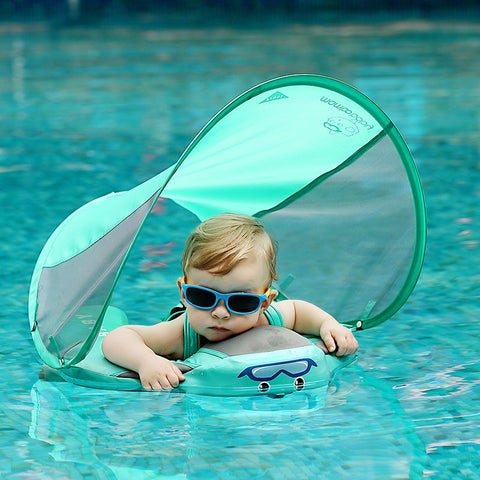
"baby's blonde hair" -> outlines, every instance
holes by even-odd
[[[254,255],[260,255],[264,257],[268,267],[269,275],[269,284],[278,277],[276,271],[276,250],[273,240],[266,230],[255,218],[244,215],[227,213],[218,215],[207,219],[195,228],[187,240],[182,260],[183,273],[186,277],[189,269],[194,268],[211,272],[220,275],[227,275],[241,260],[250,258]]]

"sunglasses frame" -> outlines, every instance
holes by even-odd
[[[270,293],[271,288],[269,287],[265,293],[261,295],[251,293],[241,292],[221,293],[209,288],[196,285],[187,284],[182,279],[181,287],[183,291],[185,299],[189,305],[201,310],[213,310],[218,304],[219,300],[224,300],[227,310],[231,313],[239,315],[248,315],[257,312]],[[229,299],[234,296],[246,296],[253,297],[259,300],[258,305],[254,310],[245,312],[240,312],[229,307]],[[206,307],[199,306],[191,302],[188,298],[187,291],[191,288],[198,289],[215,295],[214,305]]]

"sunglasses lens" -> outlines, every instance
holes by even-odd
[[[228,307],[231,311],[246,314],[255,312],[259,308],[261,300],[257,296],[249,295],[232,295],[228,300]]]
[[[187,299],[190,303],[199,308],[211,308],[215,305],[216,297],[214,293],[209,291],[194,287],[187,287],[185,294]]]

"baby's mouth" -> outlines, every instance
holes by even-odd
[[[217,326],[212,326],[208,329],[218,332],[227,332],[230,330],[228,329],[223,327]]]

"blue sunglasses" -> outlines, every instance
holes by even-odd
[[[267,299],[270,292],[270,287],[263,295],[241,292],[236,292],[223,294],[211,289],[194,285],[187,284],[182,281],[181,287],[184,293],[186,301],[192,306],[199,309],[206,310],[212,309],[217,305],[219,300],[224,300],[227,310],[234,314],[244,315],[254,313],[258,311],[263,301]]]

